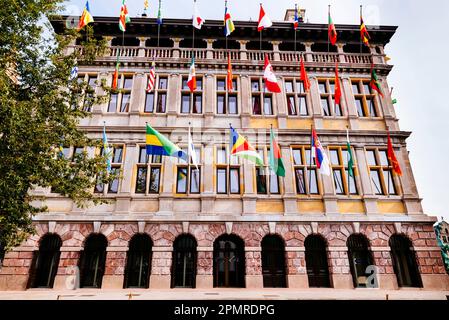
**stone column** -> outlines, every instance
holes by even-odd
[[[179,48],[180,42],[184,39],[182,38],[172,38],[170,39],[174,42],[173,49],[173,58],[177,59],[178,58],[180,57],[180,46]]]
[[[198,247],[197,267],[196,284],[196,288],[201,289],[210,289],[214,287],[213,280],[213,247]]]
[[[283,79],[279,79],[278,82],[281,88],[281,93],[277,94],[274,95],[274,99],[276,100],[277,113],[278,127],[280,129],[286,129],[287,127],[287,100],[285,92],[285,88],[283,84]]]
[[[92,107],[92,116],[90,120],[90,125],[95,125],[102,126],[103,124],[103,113],[108,111],[107,110],[109,102],[109,99],[104,99],[107,100],[102,103],[98,104],[94,104]],[[101,72],[98,76],[98,81],[100,82],[104,79],[106,82],[106,86],[107,84],[108,86],[112,79],[112,74],[110,74],[106,72]],[[103,96],[108,94],[106,91],[101,88],[101,86],[98,86],[95,92],[97,96]]]
[[[102,289],[122,289],[124,282],[124,273],[126,261],[126,251],[117,251],[117,249],[113,247],[108,247],[107,250],[106,260],[105,267],[105,271],[102,282]],[[123,248],[124,250],[128,248]]]
[[[287,263],[287,274],[288,288],[295,289],[303,289],[308,288],[308,279],[306,270],[305,257],[305,248],[301,247],[286,247]]]
[[[129,126],[139,126],[140,114],[143,110],[143,107],[145,103],[146,93],[145,88],[146,90],[146,76],[143,72],[139,72],[134,75],[130,104],[130,109]]]
[[[319,95],[318,81],[316,76],[309,76],[311,86],[310,95],[311,100],[312,104],[312,114],[315,128],[318,129],[322,129],[323,127],[323,117],[321,108],[320,93]]]
[[[416,185],[413,173],[411,166],[409,157],[408,152],[405,146],[401,146],[400,150],[395,150],[399,163],[403,173],[402,177],[395,175],[393,177],[395,181],[396,185],[401,185],[402,187],[403,197],[406,210],[409,215],[418,214],[418,215],[423,214],[423,210],[421,202]]]
[[[214,119],[216,102],[215,89],[216,86],[215,81],[215,77],[211,74],[205,74],[204,79],[204,87],[203,92],[205,104],[204,107],[204,118],[205,116],[204,125],[207,129],[214,125]]]
[[[400,130],[398,122],[396,116],[393,103],[392,102],[392,98],[390,93],[390,89],[385,78],[380,79],[381,87],[384,97],[383,99],[379,94],[376,94],[378,100],[383,113],[386,126],[390,128],[391,131],[396,131]]]
[[[330,246],[328,254],[329,266],[332,280],[331,282],[335,289],[354,289],[353,281],[350,269],[347,251],[347,247],[334,247]]]
[[[254,165],[249,163],[248,161],[244,161],[244,164],[242,165],[244,178],[244,188],[245,192],[242,198],[243,200],[243,215],[250,214],[256,214],[256,207],[257,193],[256,195],[254,176],[255,169]]]
[[[292,158],[290,148],[288,144],[285,145],[281,143],[280,145],[281,147],[282,158],[284,162],[284,166],[286,170],[286,176],[282,179],[284,183],[284,196],[283,198],[285,215],[294,215],[298,214],[298,210],[296,193],[295,186],[295,173],[292,169]]]
[[[169,216],[173,216],[173,196],[174,188],[176,185],[176,180],[175,163],[176,159],[168,157],[163,157],[163,165],[164,167],[162,179],[162,191],[159,197],[159,210],[155,215]]]
[[[376,214],[378,213],[377,202],[377,196],[375,196],[372,187],[370,173],[368,170],[368,166],[364,148],[363,144],[353,144],[357,161],[359,175],[355,179],[360,179],[361,191],[363,195],[365,210],[368,215]]]
[[[336,45],[337,45],[337,47],[338,59],[339,63],[345,63],[344,47],[345,43],[338,42]]]
[[[238,40],[238,41],[240,44],[240,60],[242,60],[244,61],[248,59],[247,54],[247,50],[246,46],[249,41],[245,40]]]
[[[278,61],[282,60],[280,59],[279,44],[282,42],[280,41],[271,41],[269,42],[273,45],[274,61]]]
[[[145,57],[146,55],[146,40],[150,38],[144,37],[140,37],[138,38],[140,42],[139,44],[139,48],[138,57]]]
[[[182,78],[179,73],[170,73],[168,81],[170,81],[168,85],[170,89],[167,94],[167,126],[171,127],[176,125],[177,115],[180,109],[181,97],[180,93],[181,89],[181,84]]]
[[[152,262],[150,280],[150,289],[169,289],[171,286],[171,278],[172,252],[173,251],[172,247],[165,247],[153,246]]]
[[[129,213],[131,202],[131,195],[133,192],[132,186],[134,185],[134,181],[132,181],[134,174],[135,168],[135,164],[137,163],[139,155],[139,147],[134,143],[128,143],[126,146],[122,168],[123,177],[120,184],[120,193],[117,195],[116,200],[115,213],[128,215]]]
[[[359,130],[358,116],[356,108],[355,101],[353,96],[350,78],[347,76],[343,76],[342,78],[341,76],[342,88],[342,97],[347,107],[347,115],[348,117],[351,130]]]
[[[313,42],[304,42],[305,49],[304,60],[306,62],[311,62],[313,61],[312,56],[312,50],[311,46],[313,45]]]
[[[70,280],[78,276],[79,280],[79,272],[77,275],[78,263],[80,256],[81,247],[75,251],[76,248],[70,248],[70,251],[65,251],[69,248],[61,247],[61,251],[59,264],[57,274],[55,278],[53,288],[57,290],[67,290],[67,281],[70,285]]]
[[[261,247],[249,247],[245,249],[245,262],[246,274],[245,279],[247,289],[259,289],[263,288],[262,262],[261,257]]]
[[[113,37],[109,36],[105,36],[104,38],[106,41],[106,45],[105,56],[110,56],[111,54],[112,41]]]
[[[213,43],[217,40],[215,39],[206,39],[207,45],[207,59],[213,59],[214,57],[213,58],[213,53],[214,49],[213,48]]]
[[[251,81],[249,76],[247,75],[241,75],[240,79],[241,81],[241,95],[240,93],[241,101],[241,126],[242,128],[246,128],[250,127],[250,120],[252,112],[251,107]]]
[[[201,214],[210,214],[214,212],[214,206],[216,194],[215,195],[214,180],[215,173],[214,170],[214,164],[212,160],[211,156],[214,152],[214,145],[207,144],[204,149],[205,159],[202,166],[203,170],[203,182],[204,189],[202,194],[201,203]]]

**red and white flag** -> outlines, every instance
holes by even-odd
[[[155,62],[152,62],[152,63],[149,74],[148,78],[148,82],[146,91],[149,93],[154,89],[155,81]]]
[[[268,28],[272,26],[272,22],[271,20],[265,12],[263,8],[262,4],[260,4],[260,11],[258,25],[258,30],[259,32],[266,28]]]
[[[196,1],[194,1],[194,11],[193,22],[193,26],[197,29],[201,29],[201,28],[205,21],[201,16],[197,8]]]
[[[276,93],[280,93],[281,89],[279,85],[276,77],[273,71],[272,65],[271,64],[268,58],[268,57],[267,53],[265,56],[264,77],[265,83],[265,87],[271,92]]]

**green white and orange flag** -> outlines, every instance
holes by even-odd
[[[123,0],[122,3],[119,20],[119,27],[122,32],[125,32],[126,30],[126,24],[131,22],[129,15],[129,13],[126,5],[125,0]]]
[[[258,166],[264,166],[263,160],[258,153],[255,148],[251,146],[247,140],[241,135],[231,126],[230,139],[230,144],[231,156],[237,156],[249,160],[253,162]]]
[[[269,163],[270,167],[273,172],[278,176],[286,177],[285,176],[285,168],[282,159],[281,150],[276,140],[275,135],[272,128],[271,127],[270,134],[270,142]]]
[[[332,45],[335,45],[337,41],[337,33],[335,25],[333,22],[332,18],[331,17],[330,8],[329,6],[328,21],[328,34],[329,40]]]
[[[111,86],[113,90],[116,90],[118,86],[119,70],[120,63],[119,56],[119,50],[117,50],[117,58],[115,70],[113,75],[112,86]]]

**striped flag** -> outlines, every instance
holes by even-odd
[[[402,176],[402,171],[400,167],[400,165],[396,157],[392,143],[389,130],[387,128],[388,140],[388,145],[387,156],[393,168],[393,170],[398,176]]]
[[[294,30],[297,30],[298,29],[301,15],[300,8],[296,5],[298,4],[295,4],[295,8],[294,25]]]
[[[197,88],[196,76],[195,63],[194,57],[192,55],[192,60],[190,68],[189,75],[188,79],[187,84],[190,90],[190,92],[194,92]]]
[[[363,43],[367,46],[369,46],[370,35],[369,34],[366,26],[363,20],[362,14],[360,17],[361,22],[360,23],[360,27],[361,39]]]
[[[123,0],[122,3],[120,15],[119,20],[119,27],[122,32],[125,32],[126,30],[126,24],[131,22],[126,4],[125,5],[125,0]]]
[[[286,174],[285,169],[282,158],[281,151],[280,147],[276,140],[275,135],[272,128],[271,127],[270,134],[270,142],[269,163],[270,167],[273,172],[278,176],[286,177],[285,176]]]
[[[235,29],[235,27],[230,14],[228,11],[227,5],[227,1],[226,0],[225,9],[224,23],[225,27],[225,36],[228,37]]]
[[[374,68],[374,64],[372,64],[371,67],[371,77],[370,86],[373,90],[377,91],[379,95],[383,98],[384,97],[379,80]]]
[[[87,0],[85,6],[85,7],[79,21],[78,27],[78,31],[90,23],[94,22],[94,20],[90,12],[89,2]]]
[[[249,160],[253,162],[258,166],[263,166],[264,164],[263,160],[259,154],[254,147],[250,145],[248,141],[241,135],[231,126],[230,129],[230,145],[231,155],[243,158]]]
[[[149,93],[154,89],[156,73],[155,75],[155,62],[153,61],[151,66],[148,78],[148,82],[146,91]]]
[[[119,50],[117,50],[117,58],[115,70],[113,75],[112,86],[111,86],[113,90],[116,90],[118,86],[119,69],[120,65],[119,54]]]

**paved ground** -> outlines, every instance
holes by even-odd
[[[449,299],[449,291],[429,291],[410,289],[405,289],[392,291],[373,289],[339,290],[337,289],[309,289],[305,290],[285,289],[242,290],[236,289],[212,289],[208,290],[190,289],[160,290],[105,290],[87,289],[68,291],[61,291],[32,289],[27,291],[0,291],[0,300],[111,300],[217,300],[322,300],[411,300],[445,300]]]

